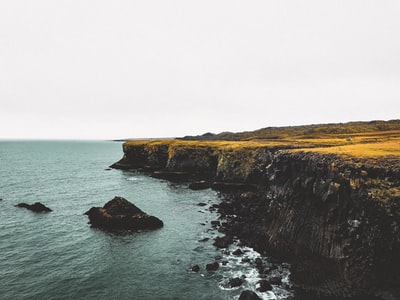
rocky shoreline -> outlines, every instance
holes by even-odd
[[[137,169],[152,172],[155,177],[181,181],[190,181],[194,189],[211,187],[223,191],[222,201],[216,208],[221,215],[219,231],[225,234],[225,239],[216,240],[216,246],[226,246],[236,238],[260,252],[283,258],[291,263],[291,280],[297,289],[319,296],[342,298],[378,296],[383,299],[399,299],[400,266],[400,198],[398,191],[400,184],[400,161],[398,157],[387,157],[380,160],[358,159],[344,159],[336,155],[310,152],[283,151],[273,147],[217,148],[209,145],[201,146],[195,144],[149,143],[123,144],[124,157],[111,167],[128,170]]]

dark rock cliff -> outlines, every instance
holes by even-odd
[[[193,144],[185,145],[171,143],[169,144],[137,144],[131,145],[127,143],[123,145],[124,157],[119,161],[110,167],[120,169],[142,169],[156,171],[156,176],[168,178],[168,176],[175,177],[178,173],[190,180],[194,178],[201,179],[205,179],[222,183],[230,183],[247,184],[260,183],[265,169],[271,160],[271,155],[267,148],[252,147],[246,148],[234,148],[220,149],[210,146],[201,146]]]
[[[389,291],[394,298],[399,297],[400,267],[400,159],[396,157],[387,157],[380,160],[344,159],[331,154],[319,154],[312,152],[271,151],[267,148],[239,149],[214,149],[210,147],[178,147],[171,144],[167,146],[124,145],[124,158],[112,166],[118,168],[143,168],[196,175],[207,180],[231,184],[252,184],[257,186],[258,195],[231,193],[220,206],[220,211],[236,216],[235,221],[225,228],[226,233],[240,238],[257,249],[284,257],[292,263],[292,280],[298,288],[323,296],[346,297],[373,295]]]
[[[363,294],[367,295],[377,293],[379,289],[395,288],[400,280],[399,264],[400,260],[400,209],[399,205],[400,199],[393,188],[399,186],[399,172],[390,168],[377,171],[375,167],[365,162],[347,162],[334,155],[325,155],[301,153],[283,153],[276,155],[267,172],[270,177],[269,188],[272,195],[261,234],[266,241],[268,249],[276,252],[285,253],[293,258],[293,279],[297,285],[306,290],[310,290],[323,295],[347,297]]]

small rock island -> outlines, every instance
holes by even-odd
[[[39,202],[37,202],[33,204],[21,203],[18,204],[14,207],[25,208],[34,212],[40,213],[43,212],[51,212],[52,210],[41,203]]]
[[[135,231],[140,230],[154,230],[163,227],[163,222],[156,217],[147,214],[123,197],[113,197],[115,198],[108,202],[102,207],[93,207],[85,213],[89,218],[91,226],[92,227],[113,231],[116,230],[131,230]]]

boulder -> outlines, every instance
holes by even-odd
[[[272,287],[270,283],[266,280],[262,280],[258,282],[260,285],[260,287],[256,289],[261,292],[264,292],[272,290]]]
[[[227,248],[233,241],[234,240],[230,237],[228,236],[224,236],[222,237],[217,237],[213,240],[215,240],[214,245],[218,248]]]
[[[232,288],[241,286],[244,282],[244,279],[239,277],[237,277],[229,279],[228,286]]]
[[[216,271],[219,267],[219,263],[217,262],[212,262],[214,263],[206,264],[206,270],[209,271]]]
[[[198,265],[196,265],[192,267],[191,270],[191,271],[196,273],[200,271],[200,266]]]
[[[24,203],[20,203],[14,206],[16,207],[25,208],[34,212],[51,212],[52,210],[41,203],[39,202],[37,202],[33,204],[32,205]]]
[[[211,220],[211,225],[214,227],[220,226],[221,225],[220,221],[216,220],[212,221]]]
[[[102,207],[93,207],[85,213],[89,218],[89,222],[93,228],[94,227],[106,230],[139,230],[146,229],[151,230],[163,227],[163,222],[159,219],[144,212],[123,197],[116,197],[108,202]]]
[[[255,292],[248,290],[243,291],[240,295],[239,300],[261,300],[261,299]]]
[[[282,277],[280,276],[274,276],[270,278],[269,279],[269,283],[272,285],[281,285],[282,283]]]
[[[244,254],[244,252],[240,249],[236,249],[232,254],[236,256],[240,256]]]

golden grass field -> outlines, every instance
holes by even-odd
[[[201,148],[208,147],[217,150],[237,150],[254,149],[264,147],[274,149],[292,149],[292,151],[302,151],[335,154],[346,156],[359,157],[376,157],[395,156],[400,157],[400,130],[391,130],[387,131],[381,131],[360,133],[342,134],[324,134],[323,136],[307,137],[307,138],[295,136],[285,135],[281,138],[267,139],[259,139],[240,141],[212,140],[182,140],[178,139],[160,140],[138,140],[125,142],[127,146],[132,145],[145,145],[148,147],[164,145],[169,145],[175,148],[185,147],[196,148]]]

